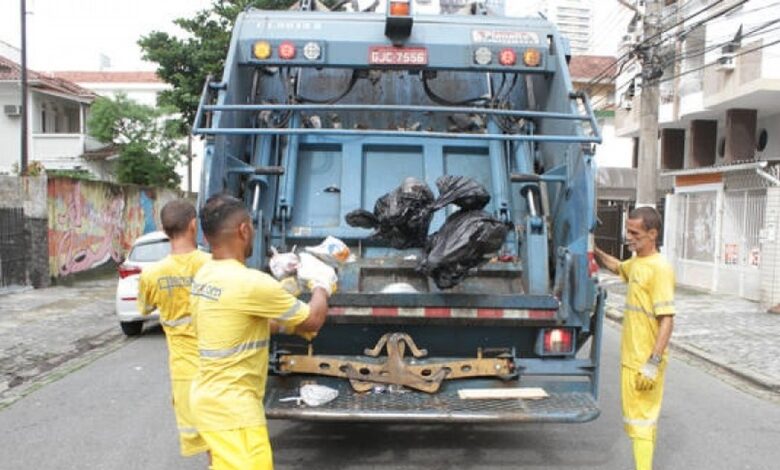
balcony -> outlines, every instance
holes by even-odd
[[[31,160],[36,160],[41,162],[47,169],[72,169],[82,164],[80,156],[84,153],[85,148],[86,134],[44,133],[34,133],[32,136],[32,145]]]
[[[709,109],[722,110],[733,108],[746,108],[755,109],[764,114],[771,115],[780,112],[780,76],[777,72],[780,62],[777,55],[778,47],[769,47],[762,49],[762,41],[755,41],[743,45],[729,61],[723,57],[725,64],[707,67],[704,71],[703,78],[703,106]]]

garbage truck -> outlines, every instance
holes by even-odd
[[[205,138],[199,204],[216,193],[227,193],[244,200],[257,230],[249,266],[267,270],[271,250],[288,251],[317,245],[328,235],[348,245],[355,261],[339,266],[339,291],[332,295],[326,324],[311,342],[289,335],[271,336],[265,408],[268,418],[312,420],[433,422],[584,422],[596,419],[605,292],[599,286],[592,252],[595,223],[594,148],[602,139],[587,95],[573,88],[568,69],[570,54],[566,39],[544,17],[510,18],[495,14],[485,2],[467,2],[454,14],[426,14],[420,6],[431,0],[381,0],[369,11],[328,11],[312,0],[302,0],[293,9],[281,11],[246,10],[237,17],[221,77],[210,77],[205,84],[192,131]],[[498,248],[454,286],[440,287],[419,268],[426,246],[396,247],[366,229],[347,224],[346,215],[356,210],[373,211],[377,200],[411,178],[433,189],[441,176],[464,176],[481,184],[491,196],[483,211],[507,228]],[[318,407],[290,400],[307,384],[321,384],[339,391],[336,399]],[[431,214],[428,234],[433,236],[459,208],[452,205]]]

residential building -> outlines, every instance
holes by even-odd
[[[89,170],[101,176],[106,170],[103,164],[90,161],[84,158],[84,153],[100,145],[87,137],[86,120],[90,103],[95,99],[95,94],[70,81],[30,70],[28,74],[29,93],[26,105],[28,110],[28,163],[39,162],[47,169],[78,169]],[[0,173],[8,174],[18,170],[21,159],[21,67],[17,62],[0,55],[0,144]]]
[[[559,30],[569,41],[572,54],[585,54],[591,51],[593,27],[593,5],[591,0],[538,0],[534,1],[508,1],[505,5],[506,14],[510,16],[533,16],[540,13],[556,24]]]
[[[573,55],[568,66],[572,82],[575,89],[584,91],[589,95],[602,134],[603,142],[596,148],[595,159],[598,167],[617,167],[632,168],[633,143],[630,137],[620,137],[616,135],[615,122],[615,66],[616,58],[611,56]]]
[[[69,80],[99,95],[113,98],[121,93],[138,103],[153,107],[157,106],[158,95],[163,91],[172,87],[163,81],[153,72],[137,71],[63,71],[52,73],[56,77]],[[199,186],[203,144],[199,138],[193,138],[192,143],[192,158],[190,162],[186,159],[175,169],[181,178],[180,188],[185,191],[194,192],[198,191]],[[107,154],[101,158],[110,158]],[[96,158],[100,158],[96,153]]]
[[[660,79],[658,165],[661,175],[673,178],[674,190],[666,199],[666,253],[675,266],[678,282],[705,290],[735,294],[759,301],[768,307],[780,304],[780,277],[775,273],[780,265],[780,244],[777,238],[777,226],[780,222],[780,51],[777,34],[776,2],[769,0],[752,0],[746,3],[695,0],[688,2],[667,2],[662,16],[667,19],[679,41],[665,43],[661,50],[663,73]],[[640,99],[642,91],[640,63],[626,63],[617,81],[617,101],[616,124],[619,136],[636,138],[639,134]],[[704,8],[707,13],[695,16],[690,15]]]

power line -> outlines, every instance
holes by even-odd
[[[666,79],[660,80],[656,83],[663,83],[688,74],[696,72],[708,68],[712,66],[719,65],[717,61],[693,69],[682,72]],[[776,44],[780,44],[780,39],[771,42],[760,46],[736,53],[732,56],[736,57],[753,52],[769,47]]]
[[[701,48],[692,50],[680,56],[676,56],[671,60],[663,63],[664,68],[677,62],[681,62],[684,60],[700,56],[733,42],[733,36],[719,43],[707,45],[706,44]],[[770,26],[780,23],[780,17],[772,20],[768,21],[745,33],[740,36],[742,39],[751,37],[755,35],[768,33],[780,29],[780,26],[766,30]]]
[[[716,0],[715,2],[682,19],[680,21],[657,33],[648,38],[644,39],[633,48],[622,55],[612,64],[600,71],[594,78],[590,80],[586,86],[589,91],[596,82],[607,75],[609,70],[617,65],[621,60],[626,59],[634,52],[646,46],[648,42],[668,31],[672,28],[681,24],[713,8],[726,0]],[[705,22],[718,17],[747,2],[749,0],[741,0],[740,2],[731,7],[703,20]],[[657,47],[661,44],[660,42],[650,47]],[[705,23],[698,23],[700,25]]]

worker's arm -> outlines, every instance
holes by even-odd
[[[662,357],[663,354],[668,346],[672,334],[674,322],[674,315],[666,315],[658,317],[659,330],[658,328],[658,335],[652,352],[653,356]]]
[[[328,293],[323,287],[314,287],[311,299],[309,303],[309,316],[303,322],[296,326],[295,333],[317,333],[324,323],[328,312]]]
[[[141,315],[147,315],[154,311],[156,307],[154,304],[152,288],[150,287],[151,283],[147,282],[143,272],[139,278],[138,290],[137,305],[138,310]]]
[[[615,274],[619,274],[619,269],[621,261],[618,259],[605,252],[598,247],[594,247],[594,252],[600,264],[607,269]]]

